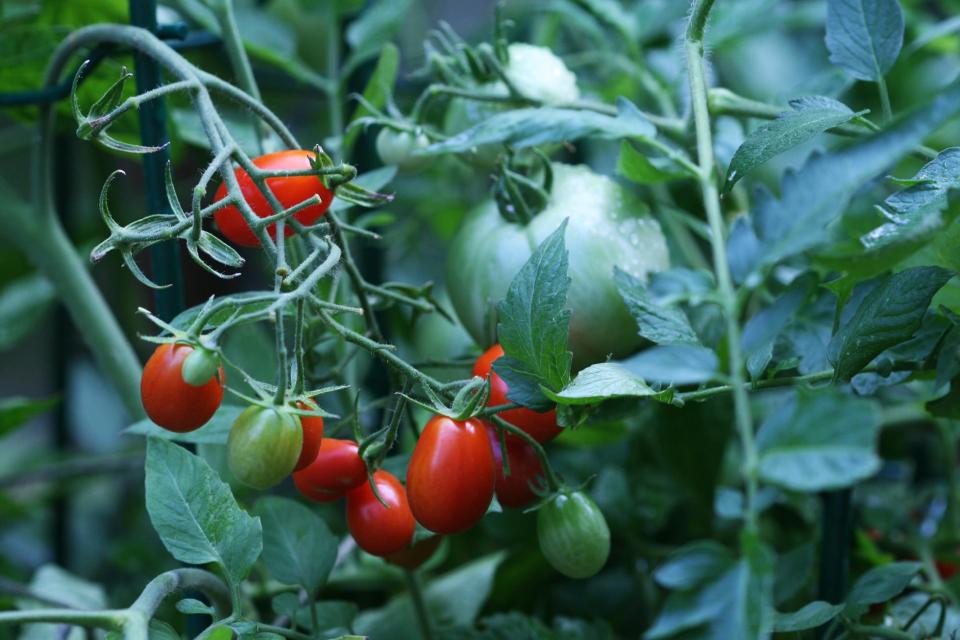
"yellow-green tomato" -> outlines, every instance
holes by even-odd
[[[648,274],[669,268],[669,256],[665,239],[658,222],[651,218],[647,206],[619,184],[585,166],[553,164],[554,183],[547,206],[526,226],[505,221],[493,201],[487,201],[466,216],[450,246],[447,265],[447,291],[461,323],[482,348],[496,343],[497,303],[504,298],[512,279],[542,241],[568,219],[564,242],[568,250],[570,283],[566,306],[571,310],[569,344],[576,368],[603,361],[610,355],[621,357],[634,352],[642,343],[635,320],[630,315],[613,280],[615,266],[645,281]]]
[[[569,577],[581,579],[591,577],[600,571],[608,559],[610,548],[610,534],[605,518],[597,505],[583,492],[577,491],[570,493],[559,493],[538,510],[537,531],[541,550],[548,562],[559,572]]]
[[[272,407],[251,406],[241,413],[232,426],[227,442],[228,462],[231,471],[240,482],[258,490],[264,490],[280,482],[293,471],[301,451],[303,440],[302,428],[297,415]]]

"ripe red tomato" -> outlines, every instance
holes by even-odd
[[[411,508],[417,520],[426,528],[437,533],[452,534],[468,529],[483,517],[493,497],[496,480],[496,471],[493,454],[482,422],[472,419],[461,422],[439,415],[433,417],[425,426],[412,454],[407,473],[407,486]]]
[[[433,535],[420,540],[411,546],[398,552],[386,556],[386,560],[395,565],[408,569],[413,570],[418,568],[428,560],[435,552],[439,546],[442,540],[442,536],[437,535]]]
[[[504,420],[522,429],[539,442],[544,443],[553,439],[561,433],[562,429],[557,425],[556,414],[554,410],[542,413],[525,408],[518,408],[502,412],[498,415]],[[485,378],[489,375],[490,379],[490,394],[488,400],[488,406],[504,405],[511,401],[506,397],[509,388],[505,381],[493,371],[492,366],[497,359],[505,354],[500,344],[495,344],[478,358],[473,368],[473,375]],[[513,439],[518,437],[507,433],[508,439]]]
[[[497,472],[495,495],[502,506],[508,508],[520,508],[526,506],[538,497],[531,487],[531,483],[543,476],[543,469],[537,453],[530,444],[518,438],[505,438],[506,447],[509,463],[510,475],[505,474],[499,437],[496,428],[487,424],[487,430],[496,464]]]
[[[145,365],[141,381],[141,400],[148,417],[156,424],[168,430],[180,433],[192,431],[206,423],[214,414],[222,401],[224,374],[222,367],[202,386],[194,386],[184,381],[181,371],[184,361],[194,351],[190,345],[165,343],[157,347]]]
[[[305,468],[314,461],[320,449],[324,430],[324,422],[322,416],[308,416],[302,415],[299,416],[303,431],[303,444],[300,455],[294,470],[298,471]],[[317,406],[311,406],[303,402],[298,403],[299,408],[307,410],[317,409]]]
[[[271,177],[267,182],[273,193],[284,208],[288,208],[316,195],[320,196],[321,204],[304,208],[292,217],[304,225],[312,225],[326,212],[332,202],[334,195],[317,176]],[[222,234],[236,245],[254,247],[260,243],[236,206],[230,205],[214,212],[214,219]],[[287,150],[261,156],[253,160],[254,165],[265,170],[305,170],[311,168],[311,159],[316,157],[312,151],[300,150]],[[276,212],[247,173],[238,168],[235,173],[244,199],[260,219],[272,215]],[[226,184],[221,184],[214,197],[214,203],[227,196]],[[268,226],[268,233],[276,240],[275,223]],[[285,238],[294,232],[290,225],[285,225]]]
[[[358,446],[356,442],[328,437],[322,439],[319,450],[313,460],[304,468],[293,473],[294,483],[304,497],[319,502],[331,502],[343,497],[346,492],[359,486],[367,481],[366,466],[358,454]]]
[[[416,524],[410,508],[404,488],[396,477],[385,471],[379,470],[374,473],[373,479],[380,495],[387,507],[378,500],[368,481],[347,493],[347,522],[349,530],[360,548],[373,555],[384,556],[399,552],[406,548],[412,541]]]

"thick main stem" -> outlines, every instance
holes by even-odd
[[[732,387],[737,428],[743,453],[743,472],[746,496],[745,525],[750,533],[756,532],[757,524],[756,496],[758,481],[758,459],[748,398],[745,385],[736,293],[731,278],[726,254],[723,216],[720,206],[719,193],[714,176],[715,167],[704,63],[704,32],[707,19],[714,0],[694,0],[685,40],[691,98],[697,141],[700,186],[710,228],[713,259],[725,320],[728,347],[729,373]]]

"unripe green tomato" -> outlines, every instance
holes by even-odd
[[[560,493],[538,510],[537,531],[541,551],[550,564],[559,572],[571,578],[588,578],[599,572],[607,561],[610,549],[610,533],[603,514],[594,502],[583,492]]]
[[[187,357],[184,361],[181,370],[181,375],[185,383],[195,386],[202,386],[208,383],[216,374],[220,366],[220,360],[216,353],[203,348],[195,348]]]
[[[548,48],[522,43],[513,43],[508,46],[509,61],[504,69],[505,75],[524,97],[549,105],[561,105],[578,100],[580,95],[575,75],[566,66],[563,61]],[[509,109],[509,105],[492,101],[480,101],[454,97],[449,103],[444,119],[443,128],[449,136],[459,133],[494,115]],[[463,157],[478,167],[489,168],[494,165],[502,147],[498,143],[477,146]],[[471,91],[497,96],[507,96],[510,92],[501,80],[472,86]]]
[[[497,321],[496,304],[505,297],[511,281],[539,244],[568,218],[565,241],[569,256],[568,274],[571,279],[566,306],[571,310],[569,344],[577,369],[606,359],[608,355],[623,357],[635,351],[642,343],[635,320],[630,315],[612,278],[615,266],[645,281],[648,274],[669,268],[669,256],[665,239],[658,223],[650,217],[647,206],[619,184],[581,165],[553,164],[554,182],[548,205],[525,226],[504,220],[493,201],[489,200],[467,215],[450,244],[447,267],[447,291],[461,323],[481,347],[486,348],[497,342],[495,333]]]
[[[233,424],[227,441],[228,463],[231,471],[240,482],[258,490],[264,490],[280,482],[293,471],[299,457],[303,440],[302,426],[296,415],[268,407],[252,406],[242,412]]]
[[[424,167],[429,163],[431,157],[413,155],[414,151],[429,146],[430,142],[426,135],[419,133],[415,135],[409,132],[397,131],[385,127],[380,130],[375,142],[377,152],[382,162],[387,165],[395,165],[401,169],[408,171],[414,171]]]

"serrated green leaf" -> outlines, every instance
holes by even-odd
[[[869,477],[879,469],[880,460],[875,451],[879,424],[872,405],[869,401],[843,394],[835,390],[819,390],[815,392],[800,388],[794,395],[765,420],[757,435],[760,476],[766,481],[792,490],[810,492],[844,488]]]
[[[850,75],[858,80],[879,81],[893,65],[899,54],[903,43],[904,29],[903,13],[898,0],[827,0],[826,44],[830,54],[830,61],[844,69]]]
[[[678,343],[699,344],[699,340],[683,310],[678,307],[657,304],[649,294],[646,287],[641,280],[615,267],[614,281],[620,294],[639,327],[639,334],[646,339],[658,344],[674,344]]]
[[[305,506],[287,498],[269,496],[258,499],[253,512],[260,517],[263,529],[263,560],[272,578],[282,583],[302,586],[309,594],[314,594],[326,582],[336,558],[338,542],[322,519]]]
[[[772,359],[774,345],[777,338],[813,291],[816,284],[816,278],[811,275],[798,277],[782,295],[777,298],[771,305],[759,311],[748,321],[743,330],[742,345],[748,371],[755,380],[763,373]]]
[[[789,101],[792,110],[786,111],[775,119],[760,126],[750,133],[734,155],[728,168],[724,191],[729,191],[738,180],[772,158],[790,149],[811,139],[818,134],[848,121],[857,115],[845,105],[831,98],[820,96],[810,96]]]
[[[225,445],[231,428],[235,420],[246,407],[224,404],[216,412],[207,423],[198,429],[190,432],[180,433],[169,431],[158,426],[148,419],[141,420],[127,427],[122,433],[133,435],[139,435],[184,443]]]
[[[589,366],[578,373],[574,380],[557,394],[545,389],[545,394],[556,403],[567,405],[589,404],[620,397],[644,397],[655,396],[670,397],[671,393],[658,392],[647,385],[645,381],[633,374],[621,365],[613,361]]]
[[[168,441],[148,438],[146,464],[146,506],[151,521],[166,549],[181,562],[198,565],[214,563],[220,566],[231,583],[236,585],[246,576],[261,553],[263,542],[260,520],[249,515],[238,505],[229,488],[203,459]]]
[[[692,176],[681,166],[664,157],[649,157],[629,141],[621,142],[616,168],[617,173],[638,184],[658,184]]]
[[[952,272],[939,267],[914,267],[887,277],[867,295],[851,318],[833,337],[828,348],[828,355],[835,368],[834,379],[846,381],[861,370],[883,351],[910,338],[919,328],[933,295],[953,276]]]
[[[719,363],[717,356],[712,350],[704,346],[687,344],[673,344],[651,347],[620,363],[627,370],[645,381],[671,385],[691,384],[705,382],[715,378]]]
[[[507,144],[518,149],[553,143],[572,142],[587,137],[594,139],[651,138],[656,135],[656,129],[646,120],[627,111],[611,116],[581,109],[546,108],[522,108],[495,114],[470,128],[441,142],[436,143],[416,152],[421,155],[464,152],[485,144]]]
[[[544,406],[543,397],[539,390],[540,385],[555,391],[564,388],[569,381],[572,356],[567,348],[570,312],[566,307],[566,297],[570,279],[567,274],[569,257],[563,240],[567,224],[566,220],[544,240],[514,277],[504,299],[498,305],[499,318],[498,337],[506,355],[495,362],[494,369],[507,383],[510,389],[508,399],[535,408]]]

